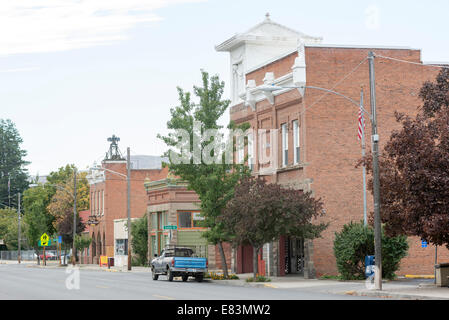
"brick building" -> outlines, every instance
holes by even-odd
[[[331,223],[321,238],[314,240],[281,238],[279,242],[268,244],[264,247],[262,257],[265,262],[267,273],[271,275],[284,275],[288,273],[302,273],[306,278],[337,273],[333,247],[334,234],[346,223],[363,220],[362,169],[354,167],[361,156],[361,144],[357,140],[358,118],[359,108],[339,96],[312,89],[284,89],[270,93],[262,88],[267,85],[290,86],[312,86],[334,90],[359,102],[361,87],[365,87],[365,109],[370,110],[368,64],[366,59],[370,50],[380,55],[422,64],[420,49],[398,47],[325,45],[321,38],[308,36],[273,22],[267,14],[266,20],[244,33],[236,35],[215,47],[218,52],[229,52],[231,75],[231,103],[230,118],[238,124],[248,122],[255,133],[250,138],[249,148],[236,153],[237,160],[247,153],[255,176],[263,176],[266,180],[313,193],[324,201],[326,215],[319,219]],[[394,116],[396,110],[413,116],[421,103],[418,94],[424,81],[435,79],[439,69],[404,63],[377,57],[375,63],[378,124],[381,151],[392,130],[399,128]],[[409,256],[402,261],[399,274],[433,274],[435,247],[422,248],[418,238],[409,238]],[[246,247],[241,247],[233,253],[236,272],[252,272],[252,251]],[[449,252],[444,248],[438,248],[439,261],[449,261]],[[367,151],[370,149],[370,122],[366,120]],[[270,161],[261,164],[262,150],[271,156]],[[368,212],[373,211],[372,195],[368,192]],[[267,130],[267,138],[260,136],[259,129]]]
[[[117,143],[118,138],[107,139],[112,142],[109,151],[101,164],[101,170],[92,170],[87,177],[90,184],[90,222],[94,223],[90,225],[89,232],[93,240],[90,249],[90,255],[91,263],[99,263],[99,256],[104,255],[115,258],[115,265],[122,265],[127,264],[127,247],[128,242],[126,229],[127,209],[127,183],[126,179],[127,169],[126,159],[120,153]],[[131,156],[131,175],[130,179],[131,209],[131,218],[143,218],[147,208],[147,197],[144,185],[145,179],[161,179],[167,176],[167,169],[162,168],[162,158],[154,156]]]
[[[167,246],[173,245],[192,248],[196,255],[208,258],[209,266],[209,270],[221,269],[221,260],[216,246],[208,244],[202,234],[206,229],[199,226],[199,221],[203,220],[200,214],[200,201],[197,194],[193,191],[187,189],[188,183],[169,174],[166,178],[157,180],[146,179],[145,183],[145,187],[148,197],[148,209],[147,207],[149,236],[148,239],[148,256],[152,258],[155,254],[159,255],[163,249]],[[227,259],[228,266],[231,267],[231,248],[227,243],[224,248]]]

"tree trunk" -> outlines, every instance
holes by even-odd
[[[65,244],[64,249],[64,265],[68,264],[66,262],[67,251],[67,247]]]
[[[222,265],[223,274],[226,280],[228,277],[228,268],[227,266],[225,254],[223,248],[221,240],[217,245],[218,245],[219,250],[221,258],[222,264]]]
[[[37,264],[40,265],[39,251],[40,250],[36,249],[35,250],[37,257]]]
[[[253,246],[253,274],[254,280],[255,282],[257,277],[258,271],[258,254],[259,248]]]

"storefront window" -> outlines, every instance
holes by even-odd
[[[204,226],[200,223],[205,218],[201,216],[200,212],[178,212],[178,228],[182,229],[197,228],[201,228]]]
[[[128,239],[116,239],[116,247],[115,254],[118,255],[127,255],[128,253]]]

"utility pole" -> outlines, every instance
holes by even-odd
[[[127,221],[128,229],[128,269],[129,271],[132,269],[131,262],[132,264],[131,249],[131,225],[130,204],[130,174],[131,170],[130,157],[130,149],[128,146],[127,151],[127,215],[128,223]]]
[[[21,195],[22,194],[18,193],[18,262],[20,265],[21,261]]]
[[[374,52],[370,51],[368,56],[369,64],[370,94],[372,122],[372,141],[373,163],[373,185],[374,207],[374,221],[375,243],[375,263],[376,267],[375,282],[375,290],[382,290],[382,257],[381,250],[382,246],[381,241],[381,228],[380,205],[380,189],[379,166],[379,137],[377,127],[376,100],[376,94],[374,60],[375,57]]]
[[[77,194],[76,190],[77,186],[77,170],[78,169],[74,168],[74,195],[73,193],[74,198],[73,215],[74,215],[73,220],[73,233],[72,252],[72,263],[74,267],[76,263],[75,256],[76,248],[75,244],[76,228],[76,212]]]
[[[366,167],[364,163],[363,168],[363,200],[364,220],[364,226],[367,226],[368,222],[367,221],[367,201],[366,180]],[[362,158],[365,158],[366,153],[365,151],[366,147],[365,140],[365,121],[363,118],[362,139]],[[361,95],[360,102],[361,108],[364,108],[364,95],[363,86],[361,90]],[[361,109],[360,112],[362,112],[362,117],[365,117]]]

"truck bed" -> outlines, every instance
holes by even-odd
[[[202,258],[184,257],[174,257],[174,267],[177,268],[192,268],[199,269],[206,268],[207,266],[206,262],[206,258]]]

